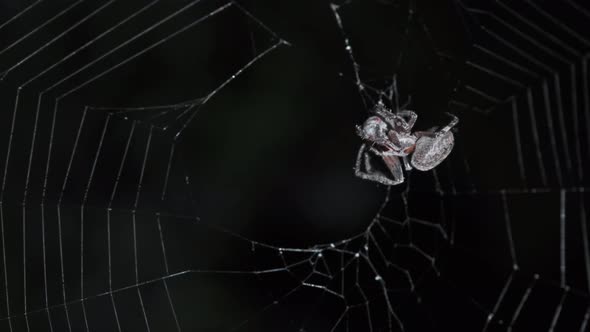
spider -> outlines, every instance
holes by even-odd
[[[454,127],[459,121],[457,117],[447,112],[452,119],[445,127],[437,131],[438,126],[425,131],[410,132],[417,119],[417,114],[410,110],[402,110],[395,113],[385,107],[382,103],[378,103],[373,111],[374,115],[370,116],[361,126],[356,126],[357,133],[364,141],[359,150],[354,168],[355,175],[363,179],[374,181],[386,185],[397,185],[404,181],[402,166],[408,171],[415,168],[421,171],[427,171],[437,166],[448,156],[454,146],[454,137],[450,129]],[[381,157],[389,172],[384,172],[374,167],[372,161],[375,156]]]

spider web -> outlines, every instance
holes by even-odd
[[[559,5],[529,1],[451,2],[434,5],[420,2],[305,2],[281,6],[229,1],[42,1],[0,5],[0,95],[4,144],[0,214],[2,248],[0,308],[2,331],[273,331],[586,330],[590,313],[590,250],[588,243],[586,172],[590,149],[590,101],[588,83],[589,9],[580,3],[563,0]],[[431,172],[407,174],[404,185],[386,188],[355,178],[351,169],[359,142],[353,130],[379,100],[393,109],[410,108],[419,114],[416,128],[444,124],[446,110],[460,117],[455,148],[447,160]]]

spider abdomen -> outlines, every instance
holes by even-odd
[[[411,162],[412,166],[421,171],[427,171],[437,166],[449,155],[454,145],[454,137],[452,132],[449,131],[440,136],[434,137],[422,136],[417,140],[414,153],[412,155]]]

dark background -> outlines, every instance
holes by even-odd
[[[587,174],[589,155],[588,31],[589,9],[582,2],[354,1],[335,3],[342,25],[340,29],[330,3],[322,1],[53,1],[0,3],[0,142],[3,177],[1,204],[3,254],[0,297],[0,331],[384,331],[546,330],[575,331],[584,330],[588,311]],[[419,115],[416,130],[447,124],[447,111],[459,116],[454,152],[435,171],[406,173],[406,183],[390,188],[356,178],[352,169],[361,142],[354,131],[380,99],[393,109],[405,103]],[[344,48],[348,37],[354,58]]]

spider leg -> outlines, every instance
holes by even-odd
[[[437,126],[436,126],[424,131],[417,131],[413,133],[416,137],[417,139],[421,137],[434,137],[436,136],[436,132],[439,127]]]
[[[410,95],[405,103],[400,107],[397,108],[400,109],[404,110],[411,104],[412,100],[412,99],[411,95]]]
[[[386,155],[386,153],[378,150],[376,149],[372,146],[369,148],[369,152],[370,151],[377,155],[382,157]]]
[[[417,115],[414,111],[404,109],[404,110],[398,112],[397,115],[403,117],[404,119],[407,123],[407,129],[403,128],[409,131],[412,129],[416,121],[418,116]]]
[[[396,114],[395,114],[389,110],[387,110],[384,106],[380,106],[378,103],[378,105],[375,109],[375,114],[376,114],[380,117],[390,126],[394,126],[395,121],[396,117]]]
[[[436,132],[436,137],[441,136],[445,134],[459,122],[459,118],[452,114],[447,112],[446,114],[450,116],[452,118],[451,122],[441,129],[440,131]]]
[[[402,183],[404,181],[404,177],[402,167],[402,165],[400,161],[400,158],[396,156],[387,156],[382,158],[391,173],[393,180],[396,184]]]
[[[408,171],[413,169],[411,165],[406,156],[402,157],[402,158],[404,165],[405,169]]]
[[[429,129],[425,131],[420,131],[414,132],[414,134],[417,138],[417,139],[421,137],[429,137],[434,138],[439,137],[445,134],[451,130],[459,121],[457,117],[449,113],[445,113],[447,114],[452,117],[452,118],[451,122],[441,129],[442,130],[437,131],[439,127],[436,126]]]
[[[366,149],[366,144],[363,144],[359,150],[354,168],[356,176],[360,178],[378,182],[385,185],[395,185],[403,182],[403,173],[401,173],[401,166],[399,169],[399,174],[401,174],[401,178],[396,178],[396,173],[392,172],[394,179],[391,179],[382,173],[372,167],[371,160],[370,162],[371,157],[369,153]],[[397,159],[397,157],[390,156],[388,157],[383,157],[384,162],[388,158],[393,158]],[[392,168],[387,161],[386,164],[391,172]],[[362,170],[363,166],[364,166],[365,171]]]

